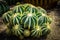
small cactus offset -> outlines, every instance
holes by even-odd
[[[5,24],[6,22],[6,26],[8,23],[10,27],[9,26],[9,30],[11,30],[11,34],[18,36],[21,38],[24,37],[41,37],[43,35],[47,34],[48,31],[50,31],[50,25],[52,21],[52,20],[47,14],[46,10],[44,10],[44,9],[40,7],[36,7],[30,4],[22,4],[18,5],[14,7],[13,8],[12,10],[7,12],[4,14],[3,15],[3,20]],[[8,26],[7,25],[7,27],[8,27]]]

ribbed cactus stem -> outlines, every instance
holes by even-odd
[[[31,14],[32,12],[32,7],[30,12]]]
[[[26,27],[24,22],[24,29]]]
[[[38,17],[37,19],[37,27],[38,25]]]

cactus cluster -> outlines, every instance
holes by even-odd
[[[12,33],[11,34],[21,37],[23,36],[24,37],[39,37],[46,34],[50,29],[50,25],[52,20],[47,14],[46,10],[44,10],[44,9],[40,7],[36,7],[30,4],[21,4],[19,5],[18,5],[14,7],[13,8],[13,9],[3,14],[3,19],[4,23],[8,26],[6,27],[11,31],[8,31]]]

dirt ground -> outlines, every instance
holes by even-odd
[[[55,9],[51,11],[49,12],[51,13],[49,13],[53,19],[53,21],[51,25],[51,33],[47,36],[46,40],[60,40],[60,9]]]
[[[42,39],[34,39],[34,40],[60,40],[60,9],[58,8],[58,9],[55,8],[51,10],[47,10],[48,11],[48,15],[51,15],[52,18],[53,18],[53,20],[51,25],[51,31],[50,34],[46,38],[42,38]],[[3,30],[5,30],[6,28],[5,25],[3,24],[2,18],[0,18],[0,40],[18,40],[18,38],[17,37],[12,37],[12,36],[11,37],[7,37],[7,35],[6,34],[5,35]],[[33,39],[24,39],[24,40],[33,40]],[[3,32],[2,35],[1,32]],[[13,38],[13,39],[12,39]],[[15,38],[15,39],[14,39]]]

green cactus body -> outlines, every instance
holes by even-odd
[[[12,15],[11,22],[13,25],[20,24],[21,18],[20,14],[18,13],[16,13]]]
[[[36,13],[38,12],[37,8],[33,6],[27,6],[25,9],[27,12]]]
[[[40,37],[42,35],[42,31],[40,26],[35,26],[35,28],[33,28],[31,32],[31,36],[36,37]]]
[[[39,17],[38,18],[38,24],[41,25],[48,22],[47,15],[42,13],[43,14]]]
[[[32,29],[31,32],[31,36],[36,37],[40,37],[47,34],[49,31],[50,33],[50,28],[51,30],[49,23],[47,23],[42,26],[37,26],[39,25],[35,26],[36,27]]]
[[[19,38],[23,38],[23,36],[26,37],[31,37],[29,36],[34,37],[40,37],[46,34],[51,30],[50,25],[52,21],[52,19],[48,16],[46,11],[42,8],[40,7],[36,7],[30,4],[22,4],[18,5],[14,7],[13,8],[11,11],[6,12],[3,16],[3,21],[6,23],[8,23],[9,27],[8,27],[10,32],[11,29],[12,32],[11,33],[15,35],[21,37]],[[8,32],[8,31],[7,30],[7,32]]]
[[[13,11],[9,11],[3,14],[3,19],[4,23],[9,23],[12,15],[13,15],[12,12]]]
[[[28,27],[30,29],[33,25],[33,28],[36,24],[36,18],[37,18],[35,14],[36,13],[25,13],[22,18],[22,20],[21,18],[23,25],[24,23],[24,27]]]
[[[49,33],[51,29],[49,23],[47,25],[47,23],[43,26],[42,27],[42,35],[44,35],[48,34],[48,31]]]
[[[24,6],[22,5],[17,5],[19,6],[15,6],[13,9],[13,13],[18,13],[23,14],[24,12]]]
[[[21,27],[22,26],[17,24],[13,26],[12,29],[12,33],[17,36],[22,36],[23,32],[23,28]]]

